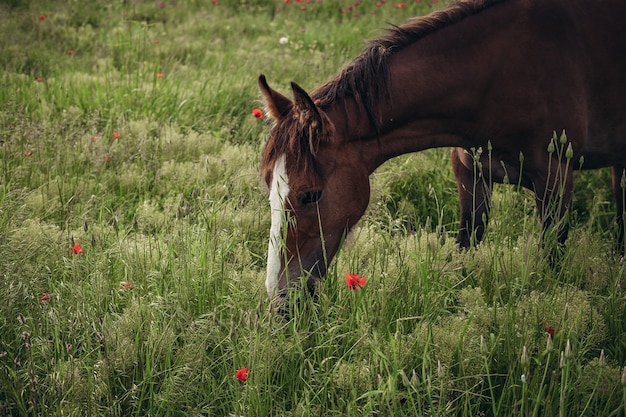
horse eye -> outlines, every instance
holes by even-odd
[[[316,191],[311,191],[303,193],[300,199],[301,204],[303,205],[307,205],[315,203],[319,201],[322,195],[322,191],[320,190],[314,190]]]

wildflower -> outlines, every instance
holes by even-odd
[[[240,380],[241,381],[245,381],[248,379],[249,371],[247,367],[245,367],[236,371],[236,375],[235,373],[236,378]]]
[[[39,16],[39,20],[43,21],[44,20],[46,19],[46,15],[44,14],[40,14]]]
[[[153,42],[155,44],[159,44],[160,42],[160,40],[158,39],[154,39]]]
[[[123,281],[121,282],[120,283],[120,290],[124,291],[125,290],[129,290],[133,288],[133,284],[129,281]]]
[[[288,38],[284,36],[279,39],[279,44],[284,45],[288,43]]]
[[[261,119],[263,116],[263,114],[261,110],[257,108],[256,108],[252,110],[252,113],[255,118]]]
[[[566,343],[565,353],[565,357],[568,358],[572,356],[572,350],[570,340],[568,339]]]
[[[110,163],[112,159],[109,155],[105,155],[104,157],[104,161],[108,163],[109,161]]]
[[[28,157],[32,156],[32,151],[28,150],[29,151],[25,151],[24,154],[24,155]]]
[[[121,135],[117,132],[115,130],[112,134],[112,135],[114,139],[118,139],[120,136]]]
[[[527,376],[524,374],[522,374],[521,377],[521,381],[524,385],[525,384],[527,380]]]
[[[366,278],[364,277],[359,277],[358,274],[352,274],[348,273],[346,276],[346,282],[348,286],[348,288],[354,291],[356,291],[360,288],[364,287],[364,286],[366,282]]]
[[[43,81],[42,77],[36,77],[35,80],[37,82],[41,82]]]
[[[71,55],[69,56],[73,55],[73,51],[72,49],[68,49],[67,51],[67,55]]]
[[[31,335],[30,333],[25,331],[25,332],[22,333],[22,336],[25,342],[25,345],[27,349],[31,349],[32,348],[32,344]]]
[[[160,79],[164,76],[163,75],[162,73],[157,73],[156,77],[158,78],[156,79]]]
[[[544,326],[545,332],[550,336],[553,338],[556,332],[554,328],[548,325],[550,324],[546,323]]]
[[[523,366],[527,366],[529,363],[529,359],[526,345],[524,345],[523,348],[520,362]]]
[[[72,250],[74,254],[83,254],[83,250],[82,246],[78,243],[77,242],[73,245]]]
[[[41,297],[40,298],[40,302],[45,303],[49,302],[51,299],[51,295],[48,293],[42,293]]]

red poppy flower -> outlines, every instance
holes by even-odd
[[[40,298],[40,302],[45,303],[49,302],[51,299],[51,295],[47,293],[43,293]]]
[[[104,157],[104,161],[108,163],[109,161],[110,163],[112,159],[109,155],[105,155]]]
[[[236,378],[240,380],[241,381],[245,381],[248,379],[249,371],[247,367],[245,367],[236,371],[236,375],[235,373]]]
[[[40,14],[39,17],[39,19],[43,21],[44,20],[46,19],[46,15],[44,14]]]
[[[263,116],[263,114],[261,110],[257,108],[256,108],[254,109],[253,109],[252,113],[255,118],[261,119]]]
[[[78,243],[76,242],[72,248],[73,253],[76,254],[83,254],[83,250],[82,246]]]
[[[346,276],[346,282],[348,286],[348,288],[354,291],[356,291],[360,288],[364,287],[364,286],[366,282],[366,278],[364,277],[359,277],[358,274],[354,274],[348,273]]]
[[[73,50],[71,49],[70,48],[67,52],[68,55],[73,55]]]
[[[133,288],[133,284],[129,281],[122,281],[120,284],[120,290],[128,290]]]
[[[157,73],[156,77],[159,79],[163,78],[163,74],[161,73]]]
[[[555,333],[556,332],[554,328],[548,325],[550,324],[546,323],[544,326],[545,332],[549,334],[552,337],[554,337]]]
[[[112,135],[114,139],[118,139],[120,136],[121,135],[117,132],[113,132]]]

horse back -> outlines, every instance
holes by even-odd
[[[575,103],[569,103],[556,100],[555,104],[569,109],[578,120],[581,138],[572,138],[577,146],[576,153],[585,156],[584,168],[594,168],[622,163],[626,161],[626,80],[626,32],[623,27],[626,14],[626,2],[617,0],[600,0],[591,2],[580,0],[534,1],[532,15],[535,20],[535,26],[544,42],[553,43],[553,51],[560,60],[556,60],[552,68],[555,72],[552,76],[558,85],[558,78],[562,73],[566,78],[561,88],[573,91],[563,91],[563,96]],[[550,109],[558,113],[559,109]]]

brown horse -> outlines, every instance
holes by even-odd
[[[623,190],[620,184],[626,164],[626,2],[621,0],[467,0],[391,29],[384,37],[370,41],[368,47],[333,79],[309,93],[292,82],[293,100],[271,89],[262,74],[258,82],[269,112],[275,122],[261,160],[261,173],[270,190],[271,224],[266,287],[270,296],[283,296],[289,286],[306,277],[310,290],[316,279],[323,275],[349,229],[361,218],[369,202],[369,175],[384,162],[398,155],[438,147],[452,147],[452,164],[457,183],[461,209],[458,243],[463,249],[481,240],[489,210],[489,181],[518,183],[534,192],[544,227],[561,219],[570,206],[572,195],[572,170],[613,166],[613,187],[622,231]],[[556,142],[557,153],[551,150],[553,132],[567,131],[567,147]],[[557,233],[560,243],[568,237],[566,225]],[[556,211],[549,210],[556,194],[560,196]]]

